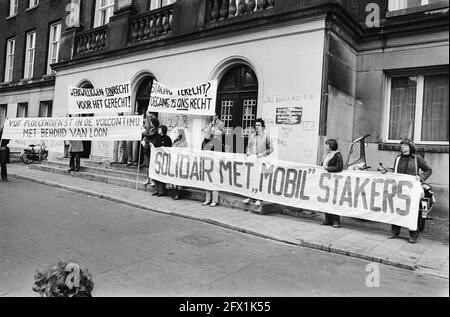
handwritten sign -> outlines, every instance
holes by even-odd
[[[70,118],[66,117],[62,118],[27,118],[7,119],[4,126],[3,138],[14,140],[91,140],[95,141],[114,140],[141,140],[141,129],[143,122],[143,116],[112,116],[110,117],[82,117]]]
[[[175,113],[182,113],[188,115],[203,115],[210,116],[215,114],[217,86],[217,80],[211,81],[191,87],[178,89],[167,87],[156,81],[153,81],[148,109],[148,111],[154,112]]]
[[[317,166],[268,158],[259,158],[238,154],[175,148],[153,148],[151,152],[151,160],[149,172],[150,177],[159,181],[172,184],[234,193],[261,200],[294,207],[320,211],[348,217],[352,217],[398,225],[415,231],[417,227],[418,209],[420,196],[423,191],[420,182],[410,175],[389,173],[384,175],[375,172],[346,171],[339,173],[329,173],[322,168]]]
[[[98,113],[128,113],[132,111],[131,103],[130,86],[129,82],[124,84],[114,85],[101,88],[94,88],[90,89],[84,88],[78,88],[73,86],[69,86],[68,91],[68,114],[75,114]]]

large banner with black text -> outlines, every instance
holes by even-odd
[[[15,118],[6,120],[4,126],[3,138],[14,140],[89,140],[93,141],[132,140],[141,140],[141,133],[143,122],[143,115],[139,116],[122,116],[100,117],[74,117],[52,118]]]
[[[354,171],[344,171],[340,173],[329,173],[321,167],[299,163],[239,154],[205,151],[182,148],[152,148],[149,172],[149,177],[165,183],[183,186],[234,193],[260,200],[300,208],[397,225],[413,230],[417,230],[419,200],[423,192],[420,182],[413,176],[401,174]]]

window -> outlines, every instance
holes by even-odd
[[[113,14],[114,8],[114,0],[97,0],[96,3],[96,7],[94,23],[94,27],[97,27],[102,26],[108,23],[110,18]]]
[[[5,104],[1,105],[0,106],[0,127],[1,129],[4,125],[5,120],[7,116],[7,105]]]
[[[9,39],[7,42],[6,60],[5,67],[5,77],[3,81],[8,82],[12,81],[13,77],[14,56],[15,54],[15,39]]]
[[[399,10],[414,7],[431,4],[433,3],[442,2],[442,0],[389,0],[389,11]]]
[[[28,103],[19,103],[17,109],[17,113],[16,117],[19,118],[24,118],[28,116]]]
[[[177,0],[150,0],[150,10],[154,10],[168,5],[173,3]]]
[[[52,70],[50,66],[51,64],[56,63],[58,62],[59,46],[60,42],[61,30],[61,22],[57,22],[59,23],[52,24],[50,27],[49,40],[48,61],[47,70],[47,74],[52,74]]]
[[[26,42],[26,53],[25,58],[24,75],[24,79],[32,78],[33,76],[35,52],[36,32],[34,31],[32,32],[27,33]]]
[[[9,3],[9,16],[11,17],[17,15],[18,11],[18,0],[10,0]]]
[[[449,80],[448,73],[444,74],[425,74],[410,76],[393,77],[388,80],[389,90],[389,100],[387,140],[397,142],[405,138],[413,139],[416,143],[439,144],[447,144],[449,140]]]
[[[28,8],[32,8],[38,6],[39,2],[39,0],[29,0],[28,7]]]
[[[42,101],[40,102],[39,113],[39,117],[51,117],[52,115],[52,101]]]

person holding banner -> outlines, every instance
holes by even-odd
[[[160,125],[158,129],[158,135],[154,138],[155,142],[155,148],[164,147],[172,147],[172,142],[171,138],[167,135],[168,128],[164,125]],[[155,180],[155,192],[151,195],[160,197],[166,195],[166,184],[162,182]]]
[[[225,152],[225,143],[223,139],[224,127],[224,123],[215,115],[210,118],[210,125],[204,128],[204,139],[202,143],[202,150],[211,151],[221,152]],[[214,207],[218,205],[219,201],[219,191],[207,191],[206,194],[205,202],[202,204],[203,206],[210,205],[210,207]]]
[[[322,165],[324,169],[330,173],[337,173],[343,171],[343,158],[340,152],[338,152],[338,142],[334,139],[330,139],[325,142],[325,149],[326,153],[323,159]],[[331,225],[335,228],[340,228],[340,216],[327,213],[325,213],[325,219],[322,223],[322,225]]]
[[[177,132],[178,134],[176,138],[173,143],[173,147],[182,148],[187,148],[188,146],[184,129],[178,129]],[[176,200],[180,199],[180,190],[179,186],[174,185],[174,190],[175,194],[173,198]]]
[[[7,176],[7,164],[10,163],[10,150],[7,146],[10,140],[8,139],[4,139],[2,138],[3,134],[3,126],[0,131],[0,141],[1,139],[0,148],[0,161],[1,175],[1,179],[2,181],[7,182],[8,181]]]
[[[82,141],[71,140],[70,143],[69,147],[70,157],[70,167],[68,171],[68,172],[75,171],[75,172],[79,172],[80,168],[80,160],[81,154],[84,150]]]
[[[405,139],[400,142],[400,147],[401,153],[395,158],[394,167],[394,173],[406,174],[416,176],[417,179],[422,182],[426,181],[432,174],[432,170],[423,158],[416,154],[416,147],[413,141]],[[400,235],[401,227],[396,225],[391,225],[391,235],[388,237],[391,239],[395,239]],[[416,243],[419,237],[419,231],[413,231],[409,231],[410,236],[409,243]],[[419,173],[419,170],[422,170],[422,173]]]
[[[265,123],[262,118],[258,118],[255,120],[254,133],[250,137],[248,143],[246,154],[249,155],[255,155],[259,158],[264,157],[269,155],[274,151],[273,146],[270,138],[266,135],[265,130]],[[242,203],[249,204],[252,198],[248,198],[242,201],[244,202]],[[262,202],[256,199],[255,204],[257,207],[261,206]]]

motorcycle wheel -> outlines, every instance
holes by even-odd
[[[27,155],[27,153],[23,152],[21,155],[21,159],[24,163],[28,165],[34,162],[32,161],[34,160],[29,159]]]
[[[419,213],[418,228],[419,232],[423,232],[425,227],[425,220],[426,219],[422,218],[422,213],[420,210]]]

